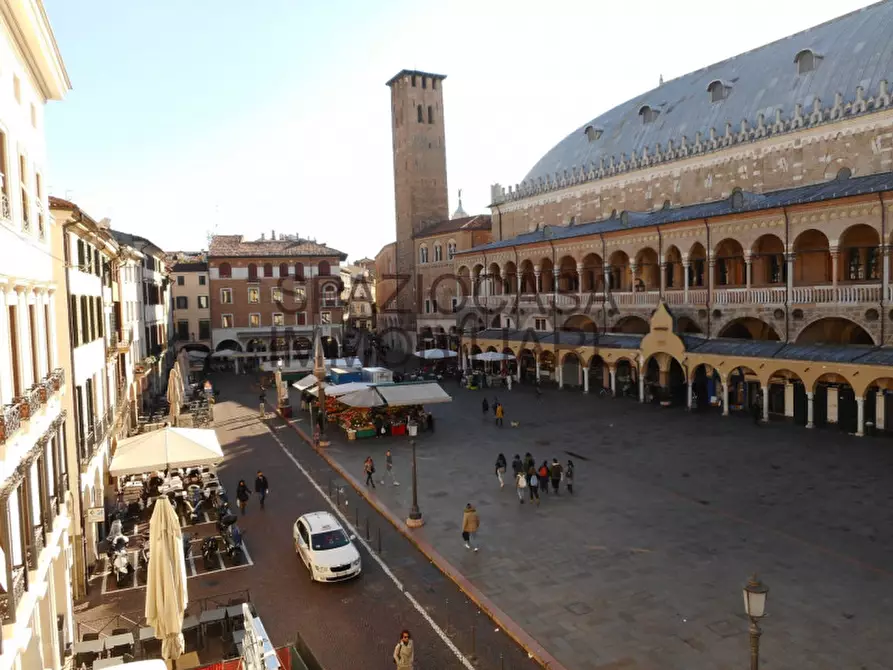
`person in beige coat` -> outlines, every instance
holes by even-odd
[[[414,649],[410,634],[408,630],[403,630],[401,634],[401,639],[397,644],[394,650],[393,657],[398,670],[412,670],[414,666]]]
[[[475,536],[480,524],[478,513],[471,503],[467,503],[463,516],[462,535],[467,549],[472,549],[476,552],[478,548],[475,544]]]

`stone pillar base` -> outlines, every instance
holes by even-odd
[[[407,518],[405,524],[410,528],[421,528],[424,524],[424,519],[422,518],[417,519]]]

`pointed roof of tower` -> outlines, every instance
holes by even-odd
[[[314,345],[314,374],[321,383],[325,377],[325,360],[324,351],[323,351],[319,329],[317,329],[315,334]]]
[[[453,214],[451,218],[453,220],[461,218],[465,218],[469,216],[464,210],[462,206],[462,191],[463,190],[459,189],[458,196],[458,206],[456,210]]]

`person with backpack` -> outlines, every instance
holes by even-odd
[[[557,459],[554,459],[550,468],[550,476],[553,492],[557,495],[560,493],[559,488],[561,479],[563,472],[563,468]]]
[[[410,632],[404,629],[401,634],[401,638],[395,647],[393,654],[393,659],[396,665],[397,670],[413,670],[414,664],[414,650]]]
[[[462,533],[466,548],[477,552],[479,548],[476,546],[475,535],[479,528],[480,522],[478,513],[471,503],[467,503],[463,514]]]
[[[545,494],[548,493],[548,489],[550,473],[548,462],[544,460],[537,472],[539,489]]]
[[[513,471],[513,475],[516,479],[519,474],[523,474],[525,472],[522,460],[518,454],[516,454],[513,459],[512,465]]]
[[[485,396],[482,401],[482,410],[484,419],[486,419],[486,417],[489,411],[489,404]]]
[[[516,491],[519,499],[519,503],[522,504],[524,503],[524,491],[527,487],[527,478],[524,473],[519,471],[515,475]]]
[[[540,501],[539,494],[539,477],[534,467],[531,467],[528,472],[528,486],[530,490],[530,500],[538,505]]]

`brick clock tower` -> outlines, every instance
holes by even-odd
[[[413,70],[403,70],[387,82],[391,92],[396,224],[396,272],[399,278],[396,305],[399,309],[400,324],[409,339],[397,338],[408,346],[415,348],[416,322],[420,299],[416,277],[416,255],[412,236],[430,224],[449,219],[442,84],[446,76]]]

